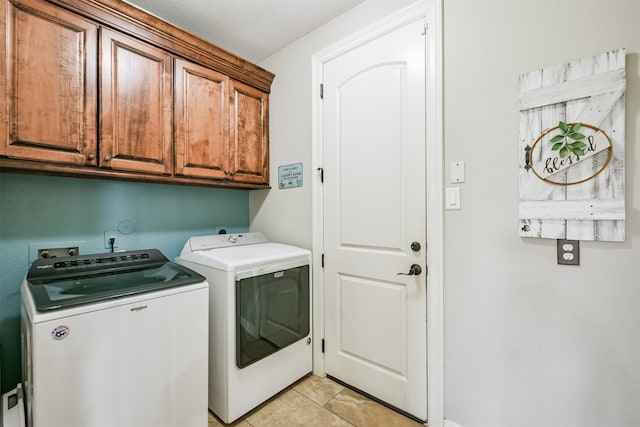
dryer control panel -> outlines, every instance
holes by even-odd
[[[193,252],[197,251],[244,245],[264,243],[268,243],[268,240],[264,234],[260,232],[252,232],[248,233],[223,234],[204,236],[196,236],[189,238],[187,247]]]

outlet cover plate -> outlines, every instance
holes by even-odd
[[[46,249],[69,248],[77,248],[77,254],[82,254],[86,253],[86,241],[56,241],[52,242],[39,242],[29,243],[29,264],[38,259],[39,254],[39,250]]]
[[[104,233],[104,248],[107,249],[111,249],[111,246],[109,240],[111,237],[115,238],[114,245],[114,249],[118,248],[119,240],[119,234],[118,230],[105,230]]]
[[[579,240],[575,240],[557,239],[557,263],[563,265],[580,265],[580,259]]]

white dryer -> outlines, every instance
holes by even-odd
[[[311,320],[311,254],[308,250],[283,244],[269,242],[261,232],[190,237],[176,262],[205,276],[210,285],[209,326],[209,407],[224,423],[230,423],[312,371]]]

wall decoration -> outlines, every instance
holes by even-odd
[[[625,116],[624,92],[626,88],[625,65],[625,49],[620,49],[520,75],[519,107],[520,111],[519,235],[525,237],[583,240],[625,241],[625,184],[624,180]]]
[[[537,163],[530,164],[527,158],[525,169],[531,168],[533,172],[541,179],[547,182],[559,185],[573,185],[582,183],[595,177],[607,167],[612,157],[612,146],[610,140],[603,130],[589,124],[575,123],[566,123],[561,121],[558,126],[546,131],[536,139],[532,147],[524,149],[530,151],[529,158],[542,158]],[[586,168],[582,171],[587,175],[575,177],[576,181],[570,182],[559,180],[555,182],[554,177],[560,178],[565,176],[557,173],[567,169],[581,161],[587,160],[604,150],[608,150],[607,161],[597,170]],[[541,150],[546,145],[548,151],[537,154],[536,149]],[[591,134],[586,135],[584,129],[591,130]]]
[[[298,187],[302,187],[303,183],[303,166],[301,162],[294,164],[279,166],[278,171],[278,177],[279,189],[293,188]]]

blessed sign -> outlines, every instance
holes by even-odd
[[[611,159],[613,145],[604,131],[592,125],[583,123],[570,123],[560,122],[558,126],[552,128],[541,134],[530,149],[530,159],[540,159],[530,164],[532,171],[541,179],[547,182],[558,185],[574,185],[590,180],[602,172],[608,165]],[[588,159],[608,149],[608,156],[606,162],[598,169],[587,173],[570,182],[563,181],[555,178],[560,178],[557,174],[583,161]]]
[[[519,134],[519,232],[520,237],[578,240],[625,241],[625,91],[626,87],[625,52],[622,48],[523,73],[519,79],[518,109],[520,113]]]

